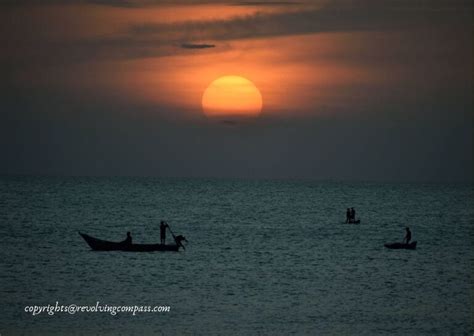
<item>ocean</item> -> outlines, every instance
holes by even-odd
[[[52,177],[2,176],[0,180],[0,264],[0,335],[385,335],[471,335],[474,331],[473,290],[474,196],[472,184],[422,184],[326,182],[303,180],[176,179],[109,177]],[[189,242],[185,251],[144,253],[91,251],[77,231],[102,239],[121,241],[130,230],[134,243],[159,243],[159,220],[167,220],[175,234],[184,234]],[[64,312],[32,314],[27,307],[57,305],[86,306],[169,306],[169,312],[152,313]],[[403,240],[406,225],[410,228],[418,245],[416,250],[389,250],[383,244]],[[347,207],[355,207],[361,225],[344,224]]]

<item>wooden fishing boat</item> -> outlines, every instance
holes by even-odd
[[[91,248],[92,250],[97,251],[117,251],[140,252],[168,251],[179,251],[180,246],[176,245],[154,244],[131,244],[124,242],[112,242],[95,238],[89,235],[78,232]]]
[[[408,249],[412,250],[416,249],[417,241],[415,241],[408,244],[404,243],[400,243],[398,242],[394,243],[384,244],[385,247],[391,249]]]

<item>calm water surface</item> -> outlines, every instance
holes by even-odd
[[[473,254],[474,236],[473,185],[338,183],[307,181],[188,180],[184,179],[111,178],[1,177],[0,182],[0,233],[3,241],[0,250],[0,331],[1,335],[347,335],[468,335],[473,333]],[[159,219],[167,219],[175,233],[183,234],[190,240],[186,251],[178,253],[148,253],[92,252],[78,234],[78,230],[103,239],[124,240],[126,231],[131,231],[135,242],[159,242]],[[117,314],[95,313],[62,314],[33,316],[23,311],[26,305],[54,305],[57,300],[61,304],[94,305],[97,301],[110,305],[169,305],[170,313]],[[401,240],[408,224],[419,247],[416,251],[385,249],[382,244]],[[345,208],[354,206],[363,222],[359,225],[344,225]]]

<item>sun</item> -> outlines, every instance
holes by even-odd
[[[233,76],[222,76],[212,82],[203,93],[202,100],[202,107],[204,114],[208,117],[255,117],[261,114],[263,104],[262,100],[262,96],[258,88],[249,80],[243,77],[231,75]]]

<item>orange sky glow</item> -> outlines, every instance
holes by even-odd
[[[472,180],[472,72],[472,0],[391,1],[367,0],[258,1],[184,0],[43,0],[17,0],[0,2],[1,86],[0,130],[4,172],[11,173],[146,175],[167,176],[293,177],[420,180],[457,177]],[[243,89],[236,81],[229,81],[223,90],[208,90],[211,83],[224,76],[237,76],[254,83],[256,90]],[[347,157],[337,153],[346,153],[356,165],[346,165]]]
[[[382,32],[369,30],[307,32],[272,36],[272,29],[278,29],[270,25],[269,32],[263,29],[262,36],[252,37],[251,31],[262,29],[258,20],[266,15],[295,15],[310,10],[315,12],[325,2],[318,2],[317,5],[277,6],[235,6],[219,4],[197,5],[170,5],[139,7],[115,7],[92,4],[36,6],[27,11],[24,7],[11,9],[11,14],[16,16],[15,26],[21,31],[28,21],[28,29],[34,28],[48,43],[35,49],[31,56],[41,60],[49,42],[52,46],[63,38],[74,48],[73,41],[85,41],[86,45],[95,49],[95,55],[87,54],[87,60],[63,64],[61,54],[67,52],[68,46],[60,49],[55,63],[30,71],[27,65],[16,80],[23,82],[53,85],[90,95],[111,96],[117,99],[166,106],[189,117],[199,117],[201,97],[208,84],[219,77],[231,74],[241,76],[255,83],[264,98],[264,115],[323,115],[329,106],[344,107],[356,105],[378,97],[372,95],[376,86],[382,95],[385,87],[406,82],[405,87],[418,80],[419,76],[413,76],[412,68],[391,55],[391,47],[404,43],[404,31],[387,30]],[[385,49],[388,57],[379,62],[359,61],[365,56],[371,57],[378,49]],[[436,67],[426,66],[427,75],[436,77],[441,82]],[[241,27],[244,20],[256,20],[256,26],[248,30]],[[194,44],[206,44],[213,47],[185,48]],[[25,56],[20,43],[16,50],[18,57]],[[231,37],[238,30],[237,38],[223,38],[222,29]],[[430,35],[420,29],[418,35]],[[458,75],[464,70],[458,69],[454,73]],[[95,38],[97,42],[86,42]],[[76,54],[82,55],[79,48]]]

